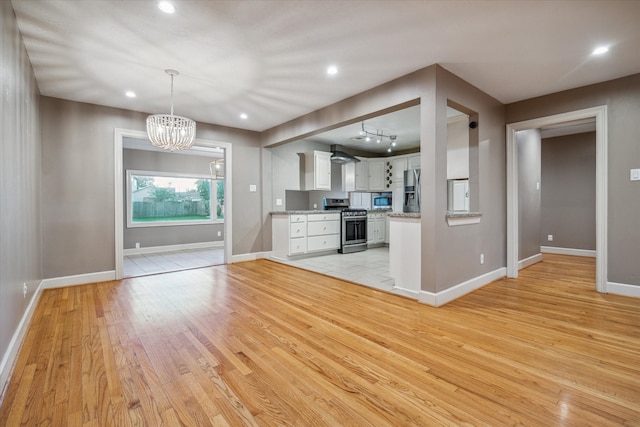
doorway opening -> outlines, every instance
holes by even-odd
[[[560,123],[589,119],[595,119],[596,137],[596,291],[607,293],[607,144],[607,106],[600,106],[509,124],[507,126],[507,277],[518,278],[519,262],[519,203],[518,180],[518,148],[516,132],[531,129],[537,129]]]
[[[227,263],[231,258],[231,144],[197,139],[191,149],[173,153],[153,147],[148,141],[145,132],[116,129],[114,138],[115,178],[115,236],[116,278],[155,274]]]

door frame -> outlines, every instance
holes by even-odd
[[[608,226],[608,154],[607,105],[593,107],[509,124],[506,127],[507,151],[507,277],[518,278],[518,246],[519,241],[518,228],[518,156],[516,140],[516,132],[522,130],[533,129],[564,122],[591,118],[595,118],[596,126],[596,291],[607,294]]]
[[[119,128],[115,128],[114,133],[114,179],[115,209],[114,213],[115,225],[115,269],[116,281],[123,278],[123,268],[124,250],[123,245],[124,219],[123,215],[124,209],[123,146],[123,138],[148,139],[146,132]],[[225,188],[224,219],[224,264],[229,263],[232,258],[232,244],[233,240],[232,229],[232,144],[228,143],[196,138],[193,145],[193,149],[204,148],[214,148],[218,147],[224,149],[224,166]]]

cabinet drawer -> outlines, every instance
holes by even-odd
[[[336,221],[340,219],[340,213],[329,213],[325,214],[311,214],[307,216],[309,222],[322,221]]]
[[[293,214],[291,215],[290,216],[290,223],[303,223],[307,221],[307,215],[303,214]]]
[[[290,232],[289,237],[292,238],[306,237],[307,233],[307,229],[306,231],[307,226],[306,222],[304,223],[291,223],[290,226]]]
[[[307,237],[307,251],[309,252],[327,250],[338,249],[340,244],[340,239],[338,234],[332,235]]]
[[[300,238],[293,238],[289,240],[289,255],[305,253],[307,250],[307,240],[304,236]]]
[[[339,221],[322,221],[318,222],[309,222],[307,225],[307,235],[310,236],[337,234],[340,232]]]

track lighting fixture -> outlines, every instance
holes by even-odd
[[[376,138],[376,143],[380,144],[386,140],[390,141],[389,142],[389,146],[387,150],[388,152],[392,152],[392,147],[396,146],[397,135],[386,134],[381,130],[377,130],[374,132],[366,129],[363,121],[361,124],[361,129],[358,134],[365,137],[365,141],[367,142],[371,141],[372,136]]]

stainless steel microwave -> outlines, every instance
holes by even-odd
[[[373,207],[374,209],[378,209],[391,208],[392,206],[392,197],[390,196],[377,196],[373,198]]]

